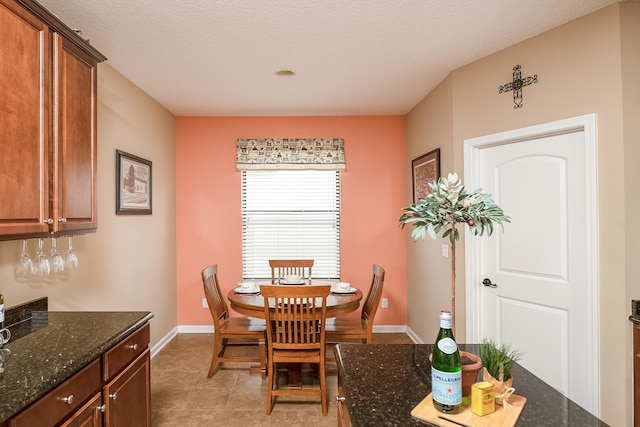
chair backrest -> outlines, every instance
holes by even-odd
[[[269,264],[271,268],[272,280],[272,284],[276,283],[279,280],[284,278],[288,275],[299,275],[303,279],[311,279],[312,269],[315,260],[300,259],[302,260],[269,260]]]
[[[202,278],[205,295],[214,323],[214,327],[216,331],[219,330],[218,325],[220,321],[229,317],[228,306],[221,293],[217,277],[217,265],[211,265],[202,270]]]
[[[373,272],[372,282],[362,308],[361,317],[362,319],[367,321],[371,320],[372,321],[378,308],[382,294],[384,281],[385,271],[383,268],[378,265],[374,264],[372,268]]]
[[[270,285],[262,285],[260,289],[264,299],[265,318],[268,326],[267,330],[268,348],[272,349],[307,350],[324,348],[325,339],[326,299],[330,292],[330,285],[316,286],[301,286],[297,287]]]

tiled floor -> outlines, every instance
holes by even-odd
[[[226,364],[209,380],[207,374],[212,353],[213,334],[179,334],[152,359],[151,372],[152,427],[239,426],[243,427],[266,426],[337,426],[337,416],[334,401],[337,390],[337,377],[334,369],[329,369],[327,376],[327,390],[329,409],[327,417],[322,415],[319,398],[277,397],[271,416],[266,415],[266,381],[259,375],[249,375],[248,364]],[[411,339],[405,334],[374,334],[374,343],[412,343]],[[310,372],[303,374],[303,387],[317,385],[317,381]],[[257,351],[257,346],[246,349],[234,348],[228,351]],[[287,381],[282,374],[278,380]],[[334,357],[332,351],[327,355]]]

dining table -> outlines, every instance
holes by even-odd
[[[277,286],[301,286],[332,285],[332,291],[327,297],[326,301],[327,309],[326,318],[330,319],[338,316],[347,314],[357,310],[363,297],[363,292],[355,286],[348,292],[338,290],[335,286],[335,282],[319,280],[313,280],[301,285],[290,285],[280,284]],[[227,295],[228,300],[231,308],[235,311],[246,316],[264,319],[264,298],[258,291],[252,292],[244,291],[238,287],[230,290]],[[289,366],[288,371],[288,386],[292,389],[297,389],[301,388],[302,377],[301,368],[298,363],[296,366]],[[269,281],[257,285],[272,285]]]

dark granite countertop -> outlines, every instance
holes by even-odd
[[[385,426],[421,426],[430,424],[411,417],[411,410],[427,396],[431,390],[429,355],[434,345],[408,344],[338,344],[335,349],[339,373],[345,395],[345,403],[354,427]],[[537,377],[517,364],[512,370],[516,394],[526,397],[527,402],[516,425],[520,427],[569,426],[608,426],[567,398]],[[478,345],[460,345],[460,348],[478,355]]]
[[[4,373],[0,374],[0,424],[11,417],[68,378],[127,336],[145,324],[153,315],[149,312],[44,312],[34,312],[31,319],[10,327],[13,339],[3,347],[10,350],[10,354],[6,356]]]

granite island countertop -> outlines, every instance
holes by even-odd
[[[345,404],[351,420],[353,427],[386,426],[422,426],[431,424],[412,418],[411,412],[431,391],[429,355],[434,345],[425,344],[338,344],[335,350],[338,369],[345,397]],[[608,426],[518,364],[512,369],[516,394],[526,397],[527,401],[516,425],[517,427]],[[478,355],[478,345],[461,345],[460,348]]]
[[[58,312],[42,311],[34,313],[28,324],[24,323],[10,327],[13,336],[10,342],[3,347],[11,351],[6,357],[4,371],[0,376],[0,424],[26,407],[77,372],[104,352],[141,327],[154,315],[149,312]],[[24,336],[16,332],[26,327],[30,331]]]

